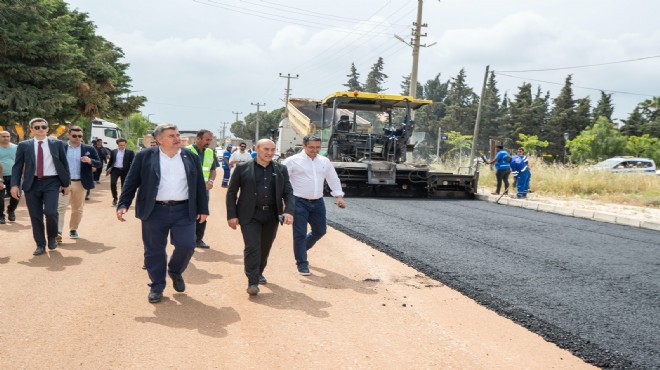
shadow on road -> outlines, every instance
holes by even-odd
[[[329,270],[317,267],[313,267],[313,275],[307,276],[303,283],[317,287],[329,289],[353,289],[356,293],[367,294],[378,294],[374,288],[378,283],[378,281],[370,280],[356,281],[345,276]]]
[[[86,239],[80,238],[73,242],[63,243],[59,244],[58,248],[65,250],[79,250],[84,251],[90,254],[99,254],[117,248],[115,247],[105,246],[105,243],[93,242]]]
[[[191,330],[197,330],[200,334],[217,338],[226,337],[228,333],[226,327],[240,320],[240,316],[234,308],[228,307],[217,308],[205,304],[190,297],[185,294],[174,294],[172,300],[165,296],[160,303],[154,304],[155,309],[153,317],[135,317],[136,322],[157,324],[173,328],[181,328]]]
[[[323,310],[332,306],[330,303],[325,301],[317,301],[302,293],[286,289],[276,284],[269,283],[265,285],[260,285],[261,292],[259,295],[250,297],[250,301],[276,309],[291,310],[299,310],[311,316],[322,318],[329,317],[329,313]],[[270,290],[270,292],[265,291]]]
[[[208,249],[202,250],[197,248],[192,258],[201,262],[226,262],[230,264],[239,265],[243,265],[243,255],[232,255],[228,254],[212,249]]]
[[[1,258],[0,259],[0,264],[5,264],[9,262],[10,258],[11,257],[3,257]]]
[[[66,269],[66,267],[71,266],[80,265],[83,259],[79,257],[65,257],[57,250],[52,251],[48,250],[48,252],[39,256],[35,256],[27,261],[20,261],[17,263],[30,267],[44,267],[51,271],[62,271]],[[26,251],[27,254],[32,252]]]
[[[184,274],[186,283],[198,285],[202,285],[208,283],[212,280],[222,279],[224,275],[218,274],[214,274],[202,269],[197,268],[193,263],[189,263],[189,264]]]

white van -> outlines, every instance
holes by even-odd
[[[103,146],[111,150],[119,148],[118,147],[116,140],[123,137],[123,133],[121,129],[116,124],[99,118],[95,118],[91,123],[91,132],[90,139],[93,141],[99,138],[103,140]]]

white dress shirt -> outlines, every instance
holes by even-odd
[[[159,149],[160,171],[160,181],[158,187],[158,192],[156,198],[157,201],[176,201],[187,200],[189,196],[187,177],[185,167],[181,155],[181,151],[180,148],[176,155],[171,158]]]
[[[284,163],[287,167],[294,194],[294,196],[311,200],[323,197],[323,187],[326,180],[331,190],[331,194],[335,197],[343,197],[344,193],[341,187],[341,183],[336,172],[329,159],[318,154],[313,160],[304,151],[286,159]]]
[[[125,148],[124,150],[120,150],[118,149],[115,162],[113,165],[113,167],[122,169],[123,167],[123,160],[125,153]]]
[[[44,164],[43,170],[44,168],[43,176],[57,176],[58,174],[54,164],[50,150],[49,142],[47,138],[40,140],[44,143],[42,144]],[[38,146],[39,148],[38,142],[41,141],[34,138],[35,163],[35,177],[36,175],[36,171],[38,156]]]

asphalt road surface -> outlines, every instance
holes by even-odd
[[[349,198],[346,211],[339,209],[326,197],[329,224],[353,237],[365,242],[477,301],[481,304],[533,331],[589,362],[603,368],[660,368],[660,232],[629,227],[493,204],[481,201],[465,201]]]

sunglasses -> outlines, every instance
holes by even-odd
[[[73,138],[81,138],[84,136],[82,135],[75,135],[71,134],[70,136]]]
[[[33,126],[33,129],[37,130],[41,129],[44,130],[48,129],[48,126],[46,125],[35,125],[37,126]]]

